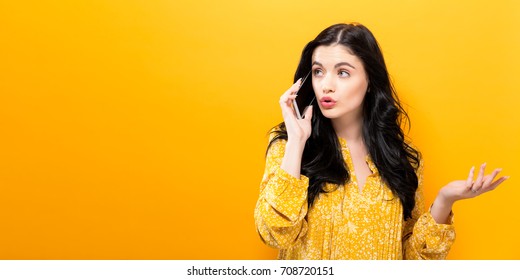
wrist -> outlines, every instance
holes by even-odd
[[[433,218],[437,224],[450,224],[450,219],[449,221],[450,214],[452,211],[453,201],[450,200],[445,198],[440,192],[437,196],[430,209],[430,212]]]
[[[289,148],[291,149],[303,151],[305,147],[306,141],[307,140],[293,139],[288,139],[286,145],[286,149]]]
[[[438,194],[434,202],[435,205],[436,203],[439,207],[451,209],[456,200],[448,197],[443,193],[442,188],[441,190]]]

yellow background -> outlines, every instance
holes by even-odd
[[[500,166],[511,178],[496,191],[471,200],[461,201],[454,206],[457,238],[449,259],[520,259],[520,243],[518,236],[520,194],[518,165],[520,136],[519,126],[520,4],[516,1],[229,1],[175,1],[115,0],[55,1],[1,1],[0,11],[0,259],[273,259],[277,252],[262,244],[255,231],[253,212],[263,171],[268,129],[282,120],[277,99],[290,85],[303,46],[327,26],[340,22],[361,22],[372,30],[382,47],[391,75],[413,122],[410,136],[426,157],[426,200],[432,202],[439,188],[453,180],[464,179],[471,166],[487,161],[490,170]]]

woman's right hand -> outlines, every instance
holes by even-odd
[[[312,128],[311,126],[311,122],[313,111],[313,105],[309,106],[302,119],[298,119],[296,115],[295,110],[293,107],[293,101],[296,97],[296,94],[301,84],[302,79],[300,78],[297,82],[292,85],[280,98],[280,104],[288,136],[288,142],[297,142],[304,145],[307,140],[310,136]]]

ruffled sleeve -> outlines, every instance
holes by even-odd
[[[266,164],[263,178],[260,185],[260,194],[256,205],[254,217],[257,230],[263,242],[270,246],[280,249],[288,248],[307,232],[307,222],[304,220],[307,213],[307,198],[308,178],[302,175],[298,179],[289,174],[280,167],[285,151],[286,140],[278,140],[273,143],[268,152],[266,159]]]
[[[412,213],[412,217],[405,222],[403,237],[403,255],[404,259],[436,259],[438,260],[446,258],[455,239],[455,231],[453,223],[453,213],[450,213],[449,224],[438,224],[431,215],[430,211],[424,211],[423,182],[423,163],[422,160],[417,172],[419,182],[415,197],[416,203]]]

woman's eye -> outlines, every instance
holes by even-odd
[[[315,69],[314,71],[313,69],[313,74],[314,76],[318,76],[322,74],[322,73],[321,69]]]
[[[342,77],[349,77],[350,75],[347,71],[343,70],[340,70],[338,74]]]

